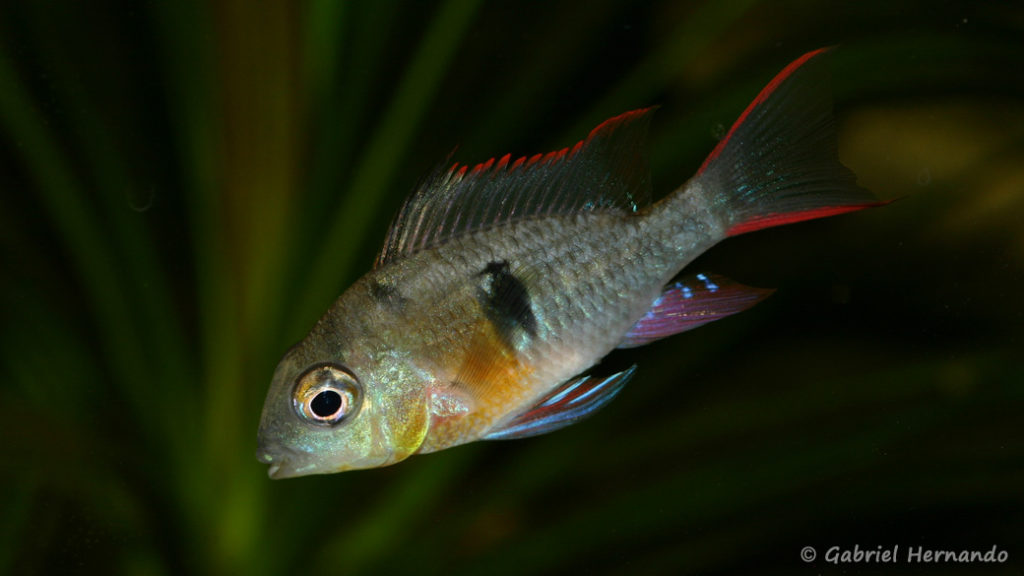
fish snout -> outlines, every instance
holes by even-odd
[[[285,461],[282,458],[275,456],[275,454],[262,446],[259,447],[256,453],[256,457],[259,462],[270,465],[268,472],[268,477],[275,478],[278,472]]]
[[[256,458],[259,462],[269,465],[268,476],[273,479],[283,478],[288,477],[294,474],[295,463],[301,460],[301,455],[286,447],[274,442],[267,442],[262,434],[259,439],[258,447],[256,453]]]

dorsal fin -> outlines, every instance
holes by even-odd
[[[615,209],[634,212],[650,203],[650,181],[644,145],[651,108],[624,113],[606,121],[591,131],[587,138],[570,148],[511,161],[510,154],[472,167],[456,164],[446,171],[436,171],[408,198],[391,225],[376,266],[439,244],[458,236],[515,220],[548,215],[563,215],[592,210]]]

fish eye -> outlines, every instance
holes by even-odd
[[[293,399],[293,403],[296,413],[303,419],[311,423],[324,426],[335,426],[346,420],[359,410],[362,400],[362,388],[355,376],[345,366],[324,363],[316,365],[308,369],[297,379]]]

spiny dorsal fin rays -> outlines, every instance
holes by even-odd
[[[573,147],[511,160],[511,154],[472,167],[455,164],[449,169],[436,171],[408,198],[393,222],[377,262],[378,267],[390,261],[438,245],[455,237],[521,219],[568,214],[596,210],[620,210],[634,212],[650,203],[650,178],[644,146],[652,107],[625,113],[604,122]]]

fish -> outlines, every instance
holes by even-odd
[[[744,311],[763,300],[772,290],[749,287],[712,272],[684,270],[696,257],[724,239],[776,226],[845,213],[883,204],[856,182],[856,176],[840,162],[832,108],[823,61],[827,48],[806,53],[783,69],[752,101],[687,182],[654,203],[645,143],[653,108],[630,111],[603,122],[571,148],[512,159],[511,154],[470,167],[458,164],[433,172],[413,191],[395,217],[373,268],[343,292],[302,341],[287,351],[274,372],[259,423],[257,456],[273,479],[389,466],[416,454],[425,454],[480,440],[510,440],[545,434],[576,423],[606,406],[637,373],[637,366],[606,374],[597,366],[612,350],[641,346]]]

